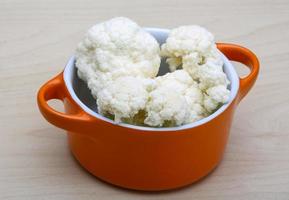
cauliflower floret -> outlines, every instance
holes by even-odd
[[[181,87],[177,90],[181,90],[183,94],[185,92],[183,91],[189,87],[187,86],[193,85],[191,84],[196,84],[196,83],[190,76],[186,71],[182,70],[177,70],[172,73],[168,73],[162,76],[159,76],[155,79],[158,85],[163,86],[173,84],[171,83],[175,82],[177,83],[176,87]]]
[[[204,98],[204,96],[201,90],[199,89],[197,83],[186,89],[184,96],[186,100],[186,101],[190,107],[189,112],[190,110],[190,114],[188,118],[185,123],[190,123],[201,119],[207,116],[208,114],[203,104]]]
[[[91,74],[91,76],[87,81],[87,85],[91,92],[92,95],[96,100],[98,96],[98,92],[99,92],[103,89],[109,84],[113,81],[113,78],[111,74],[107,74],[99,72],[95,72],[94,74]]]
[[[210,32],[200,26],[192,25],[190,26],[182,26],[174,29],[170,32],[168,37],[166,41],[162,46],[162,50],[161,52],[162,56],[168,57],[167,61],[170,67],[170,70],[173,71],[180,67],[182,63],[182,58],[195,52],[194,61],[196,64],[204,62],[205,57],[207,57],[212,53],[210,49],[215,46],[214,37]]]
[[[219,85],[226,86],[229,84],[229,80],[228,80],[226,75],[221,69],[217,69],[220,67],[213,63],[207,63],[207,64],[202,66],[198,68],[197,76],[198,76],[199,85],[202,90],[205,90],[212,87]]]
[[[148,79],[137,77],[126,76],[124,77],[120,77],[114,80],[107,83],[106,87],[99,91],[97,97],[97,104],[99,113],[103,115],[113,115],[116,122],[120,122],[127,118],[133,118],[136,114],[145,109],[145,107],[149,97],[149,92],[153,89],[154,85],[154,79]]]
[[[223,62],[220,54],[216,47],[213,35],[204,28],[197,26],[182,26],[171,31],[167,39],[165,44],[163,44],[161,54],[166,57],[171,71],[173,71],[180,67],[187,71],[194,80],[199,83],[199,87],[205,95],[203,105],[209,113],[213,112],[222,103],[226,103],[229,98],[229,91],[227,88],[228,84],[230,83],[226,75],[223,71]]]
[[[224,85],[220,85],[213,87],[209,88],[206,92],[211,98],[220,103],[226,103],[229,99],[230,92],[229,91]]]
[[[213,35],[205,29],[199,26],[182,26],[172,30],[169,35],[166,41],[162,46],[161,54],[167,58],[168,56],[167,61],[170,66],[170,70],[173,71],[177,68],[181,67],[191,75],[194,80],[199,81],[203,80],[199,80],[203,76],[211,76],[205,74],[208,68],[209,70],[208,74],[213,70],[223,73],[223,68],[222,70],[223,62],[221,56],[216,47]],[[206,79],[207,77],[203,78]]]
[[[110,74],[111,77],[130,76],[139,76],[147,78],[154,77],[157,75],[160,64],[160,58],[159,53],[160,49],[158,43],[155,38],[145,31],[134,22],[127,18],[121,17],[117,17],[99,24],[94,25],[93,27],[89,29],[84,38],[79,44],[76,50],[76,66],[78,69],[78,76],[85,81],[88,82],[90,77],[97,78],[100,73]]]
[[[212,87],[207,90],[206,89],[206,94],[204,100],[204,106],[209,113],[210,111],[210,113],[217,109],[220,105],[226,103],[229,99],[230,92],[229,91],[224,85],[217,85],[219,86]]]
[[[222,71],[223,62],[215,44],[214,36],[204,28],[199,26],[193,25],[191,26],[182,26],[171,31],[166,41],[162,46],[161,52],[162,56],[167,57],[167,61],[170,67],[170,70],[173,71],[179,67],[181,67],[185,70],[192,76],[194,80],[198,79],[198,68],[209,63],[214,64],[217,68],[217,69]]]
[[[190,74],[194,80],[198,80],[199,82],[200,77],[207,68],[211,68],[209,69],[217,71],[223,74],[223,62],[218,51],[215,49],[216,50],[212,50],[210,55],[209,56],[200,58],[200,54],[198,52],[194,52],[189,54],[182,57],[182,68]]]
[[[197,87],[197,85],[185,70],[178,70],[176,71],[156,78],[156,87],[149,95],[149,100],[146,107],[147,116],[145,119],[144,123],[151,126],[177,126],[195,121],[202,118],[204,110],[202,105],[202,99],[203,97],[201,91]]]
[[[217,102],[209,96],[208,95],[204,95],[204,106],[206,110],[210,113],[211,113],[218,108],[219,104],[218,102]]]

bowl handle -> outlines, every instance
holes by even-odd
[[[259,62],[257,57],[253,52],[246,48],[238,45],[226,43],[217,43],[217,46],[220,51],[230,60],[236,61],[241,63],[245,65],[249,68],[250,68],[250,73],[245,77],[240,79],[240,80],[239,101],[243,99],[252,87],[254,84],[257,78],[259,71]]]
[[[83,111],[71,98],[64,84],[63,73],[61,73],[55,77],[47,82],[42,86],[38,92],[37,99],[38,106],[40,111],[47,121],[56,126],[63,129],[78,132],[83,132],[83,127],[85,127],[90,120],[90,116]],[[58,99],[62,101],[69,101],[69,106],[70,104],[73,108],[72,110],[76,113],[68,114],[57,111],[49,106],[47,102],[52,99]]]

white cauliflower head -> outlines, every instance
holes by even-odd
[[[121,17],[117,17],[105,22],[97,24],[90,28],[86,34],[84,39],[80,42],[76,50],[76,66],[78,69],[78,76],[85,81],[88,81],[89,79],[95,72],[100,73],[108,73],[112,76],[116,77],[123,76],[129,76],[129,75],[149,78],[150,77],[155,77],[158,72],[160,61],[159,51],[160,51],[158,43],[154,37],[140,27],[134,22],[127,18]]]
[[[183,70],[179,70],[156,78],[156,87],[149,95],[149,99],[148,103],[146,107],[147,116],[145,119],[144,123],[151,126],[177,126],[195,121],[195,120],[200,119],[203,114],[204,110],[202,106],[202,99],[203,97],[201,91],[197,87],[197,85],[189,75],[188,73]]]
[[[106,87],[99,91],[97,96],[97,100],[98,110],[100,114],[105,115],[109,114],[114,116],[114,120],[117,122],[121,122],[124,118],[131,118],[135,116],[138,112],[144,110],[147,103],[149,97],[149,93],[153,88],[155,84],[153,79],[147,79],[138,77],[126,76],[124,77],[120,77],[114,80],[107,83]]]

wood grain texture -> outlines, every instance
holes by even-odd
[[[51,199],[99,199],[103,200],[114,199],[122,200],[139,199],[183,199],[216,200],[236,199],[289,200],[289,57],[289,0],[244,0],[240,1],[224,0],[215,1],[211,0],[194,1],[190,0],[148,0],[144,1],[128,0],[113,1],[81,0],[76,1],[66,0],[0,0],[0,7],[0,151],[0,199],[16,200]],[[41,117],[36,104],[36,93],[41,84],[62,70],[68,58],[88,27],[99,21],[122,15],[136,20],[140,25],[170,28],[185,24],[199,24],[205,26],[216,35],[217,41],[238,43],[252,49],[259,57],[261,64],[260,76],[254,88],[240,105],[236,113],[228,145],[222,162],[216,170],[202,181],[180,190],[162,193],[141,193],[120,189],[104,183],[87,173],[78,165],[69,152],[65,132],[50,125]]]

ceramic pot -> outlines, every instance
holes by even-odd
[[[52,124],[67,131],[69,145],[73,154],[82,166],[98,178],[115,185],[127,188],[139,190],[154,191],[173,189],[191,184],[205,176],[216,167],[222,158],[229,134],[234,112],[238,104],[245,96],[253,85],[258,75],[259,65],[257,57],[249,50],[243,47],[233,44],[217,43],[218,48],[222,53],[224,64],[224,70],[230,81],[230,100],[211,115],[194,123],[172,128],[153,128],[122,124],[117,124],[97,113],[96,103],[86,86],[77,76],[73,56],[68,62],[63,72],[42,86],[38,94],[38,105],[43,116]],[[250,68],[250,73],[244,78],[239,78],[230,60],[236,61],[244,64]],[[167,37],[169,30],[155,28],[146,29],[162,44]],[[64,113],[56,111],[48,105],[47,100],[58,99],[63,101],[65,109]],[[159,73],[165,73],[167,68],[162,65]]]

